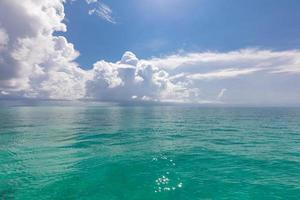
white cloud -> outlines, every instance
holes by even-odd
[[[134,99],[134,100],[169,101],[179,99],[182,101],[187,98],[189,98],[187,94],[185,94],[189,89],[180,84],[175,84],[170,81],[168,73],[165,71],[153,66],[147,62],[138,60],[132,52],[126,52],[118,63],[110,63],[103,61],[98,62],[94,64],[93,69],[88,72],[92,75],[92,78],[87,81],[87,97],[90,98],[103,100],[126,101]]]
[[[263,69],[257,68],[250,68],[242,69],[232,68],[228,68],[222,70],[214,71],[206,73],[197,73],[189,75],[187,75],[187,78],[191,79],[204,80],[213,80],[220,79],[233,78],[239,76],[252,74],[253,73],[261,70]]]
[[[2,95],[8,95],[24,97],[47,99],[80,99],[91,98],[101,100],[113,100],[117,101],[122,100],[132,100],[132,96],[136,96],[136,100],[149,100],[158,101],[169,100],[176,97],[180,99],[187,98],[187,94],[182,91],[188,89],[182,84],[175,84],[170,81],[167,72],[151,65],[141,61],[132,52],[126,52],[118,63],[111,63],[104,61],[96,62],[91,70],[82,70],[74,60],[75,60],[79,54],[74,48],[73,44],[69,43],[64,37],[52,35],[56,31],[66,31],[66,26],[62,22],[64,18],[63,1],[57,0],[47,0],[41,1],[29,0],[25,0],[21,2],[4,0],[0,2],[1,42],[2,50],[0,56],[2,62],[0,66],[0,90]],[[22,24],[19,24],[19,19],[15,17],[16,13],[22,18]]]
[[[300,51],[296,50],[284,51],[277,51],[254,49],[242,49],[242,50],[227,52],[205,52],[182,54],[184,55],[179,54],[168,56],[161,58],[152,58],[151,63],[157,66],[161,66],[165,69],[169,69],[182,72],[189,71],[197,72],[205,70],[219,69],[230,68],[259,68],[266,69],[271,71],[275,71],[279,69],[284,69],[285,72],[300,72]]]
[[[40,65],[40,67],[47,70],[52,67],[47,66],[45,61],[52,62],[49,57],[55,56],[54,47],[56,44],[56,37],[52,35],[54,31],[66,31],[66,26],[61,22],[64,18],[64,8],[62,2],[58,0],[39,1],[27,0],[22,1],[10,0],[0,1],[0,21],[2,33],[6,33],[9,39],[5,41],[5,49],[2,48],[0,55],[0,88],[4,87],[14,89],[24,89],[29,87],[28,82],[34,67]]]
[[[98,0],[86,0],[87,3],[90,4],[98,2]]]
[[[221,100],[225,94],[225,93],[227,90],[228,89],[225,88],[221,89],[221,90],[218,95],[217,98],[217,100]]]
[[[87,0],[85,1],[89,4],[95,4],[92,9],[91,8],[88,12],[89,15],[96,15],[106,21],[111,23],[115,24],[116,22],[113,16],[113,12],[110,7],[102,2],[95,0]]]

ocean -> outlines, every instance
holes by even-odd
[[[91,106],[87,105],[73,106],[38,105],[34,106],[0,106],[0,199],[41,200],[45,199],[124,200],[198,200],[221,199],[234,200],[285,199],[300,199],[300,108],[259,107],[261,108],[181,106],[177,105],[163,106],[123,106],[115,105]]]

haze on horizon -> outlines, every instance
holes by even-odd
[[[299,12],[300,2],[295,0],[287,1],[256,0],[249,2],[206,0],[164,0],[126,0],[122,1],[96,0],[22,0],[0,0],[0,99],[55,100],[74,100],[120,102],[140,102],[204,104],[247,105],[300,105],[300,29]]]

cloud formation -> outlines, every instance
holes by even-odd
[[[184,86],[179,84],[175,85],[169,80],[167,72],[156,67],[147,62],[138,60],[134,54],[130,52],[126,52],[118,63],[111,63],[104,61],[100,61],[94,64],[92,70],[82,70],[74,60],[78,57],[79,53],[74,48],[73,44],[69,43],[65,37],[61,36],[54,36],[54,32],[59,31],[66,31],[66,25],[62,22],[64,18],[64,10],[63,1],[57,0],[46,0],[42,1],[26,0],[20,2],[8,0],[0,1],[1,41],[0,67],[1,76],[0,88],[2,96],[16,96],[32,98],[49,99],[85,99],[89,98],[101,100],[149,100],[154,101],[169,100],[169,98],[182,96],[180,99],[186,98],[186,94],[181,90],[188,90]],[[15,17],[16,12],[20,17]],[[21,25],[19,19],[23,19]]]
[[[101,1],[99,0],[86,0],[87,4],[94,6],[88,11],[89,16],[90,15],[95,15],[99,17],[108,22],[115,24],[116,22],[113,16],[113,12],[110,7]]]
[[[161,58],[155,58],[151,59],[151,63],[155,65],[160,66],[165,69],[170,69],[183,72],[186,71],[193,71],[218,69],[231,68],[258,68],[265,69],[270,71],[277,72],[281,70],[280,72],[293,73],[300,73],[300,66],[299,68],[300,57],[299,59],[300,52],[299,50],[279,51],[264,50],[256,49],[244,49],[235,51],[227,52],[207,52],[189,53],[181,55],[179,54],[168,56]]]
[[[226,68],[228,69],[223,69],[221,70],[204,73],[196,73],[189,75],[185,76],[188,78],[194,80],[210,80],[223,79],[232,78],[244,75],[247,75],[255,72],[260,70],[262,69],[256,68],[247,68],[243,69],[233,68]]]
[[[60,37],[53,36],[54,31],[66,31],[66,26],[61,22],[64,18],[64,8],[62,2],[58,0],[48,1],[29,1],[31,0],[17,1],[4,0],[0,2],[0,17],[1,43],[0,66],[0,87],[4,88],[19,89],[25,89],[30,87],[28,83],[33,71],[37,69],[45,70],[49,70],[54,66],[50,66],[54,59],[57,58],[61,59],[60,62],[64,62],[63,59],[67,61],[74,59],[75,55],[67,55],[67,51],[62,50],[59,52],[55,52],[55,48],[58,48]],[[60,53],[64,55],[57,55]]]
[[[139,59],[131,52],[125,52],[120,61],[113,63],[102,60],[95,63],[90,70],[84,70],[75,61],[79,54],[71,43],[64,37],[53,33],[68,30],[63,22],[64,16],[64,0],[45,0],[41,1],[31,0],[18,1],[14,0],[1,0],[0,5],[0,98],[27,98],[50,99],[92,99],[106,101],[145,101],[168,102],[207,103],[277,103],[286,102],[295,103],[300,102],[300,83],[299,77],[300,73],[300,50],[277,51],[254,49],[246,49],[228,52],[201,52],[171,55],[165,57],[146,59]],[[93,4],[101,3],[95,0],[87,0],[87,3]],[[107,16],[111,16],[109,11]]]
[[[217,100],[221,100],[225,94],[227,90],[226,88],[223,88],[220,92],[217,97]]]

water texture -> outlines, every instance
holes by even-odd
[[[185,106],[52,106],[27,106],[7,107],[1,106],[0,111],[0,199],[14,199],[27,200],[59,199],[144,200],[185,199],[190,200],[207,199],[225,199],[236,200],[253,199],[300,199],[300,108],[216,108]]]

